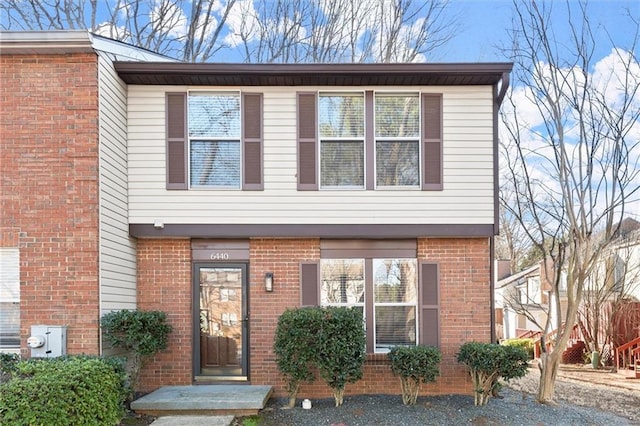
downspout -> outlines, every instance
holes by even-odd
[[[509,86],[509,72],[503,72],[501,80],[499,90],[496,84],[496,89],[497,93],[494,104],[493,122],[494,142],[494,236],[490,237],[490,313],[491,335],[491,343],[496,343],[496,331],[495,298],[496,269],[495,262],[495,236],[499,234],[500,227],[499,218],[499,211],[500,207],[499,198],[499,139],[498,135],[499,119],[498,121],[500,105],[503,101]]]

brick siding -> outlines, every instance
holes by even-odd
[[[151,240],[139,239],[137,247],[137,259],[138,265],[137,286],[138,308],[142,310],[160,310],[166,313],[173,330],[170,336],[167,350],[160,353],[150,360],[142,371],[140,378],[140,391],[150,391],[165,385],[187,385],[192,383],[192,292],[190,239],[173,239]]]
[[[489,239],[422,239],[418,241],[418,259],[438,262],[440,271],[441,347],[443,358],[441,365],[441,376],[436,383],[422,386],[422,394],[471,393],[471,383],[464,367],[454,360],[461,344],[471,340],[489,342],[491,336],[490,313],[490,280]],[[299,264],[304,261],[316,261],[320,259],[320,241],[316,239],[267,239],[257,238],[250,241],[249,291],[250,309],[250,383],[274,385],[275,395],[285,396],[285,385],[277,369],[272,347],[277,319],[285,309],[300,306]],[[174,327],[169,351],[160,355],[145,368],[142,378],[144,391],[154,389],[162,385],[191,383],[191,271],[188,240],[140,240],[138,244],[139,277],[138,281],[139,303],[141,309],[161,309],[167,312]],[[400,393],[399,379],[392,375],[385,355],[368,355],[363,379],[346,387],[346,394],[377,393]],[[300,396],[327,397],[331,395],[330,389],[320,381],[302,386]],[[274,290],[270,294],[264,290],[264,276],[266,272],[274,272]]]
[[[99,354],[98,193],[98,68],[96,55],[83,53],[62,55],[0,55],[0,80],[3,86],[0,98],[0,138],[2,145],[0,152],[1,175],[0,180],[0,225],[3,246],[20,247],[21,323],[22,356],[29,356],[25,341],[33,324],[67,325],[67,353]]]

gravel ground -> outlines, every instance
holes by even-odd
[[[502,390],[500,399],[492,398],[485,407],[475,407],[471,396],[451,395],[420,397],[415,406],[404,406],[399,395],[367,395],[346,397],[342,407],[334,407],[333,399],[312,400],[313,408],[307,411],[298,406],[292,409],[281,408],[287,403],[285,399],[273,399],[261,414],[260,425],[267,426],[325,425],[332,426],[413,425],[461,425],[466,424],[482,426],[499,425],[640,425],[640,394],[634,391],[602,385],[559,379],[556,384],[557,405],[543,405],[535,402],[535,395],[528,392],[536,392],[539,373],[532,368],[530,373]],[[242,425],[242,419],[237,419],[234,425]]]

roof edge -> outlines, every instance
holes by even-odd
[[[0,31],[0,54],[32,54],[63,53],[89,53],[94,51],[90,33],[86,30],[55,30],[53,31]]]

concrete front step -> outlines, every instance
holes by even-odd
[[[223,415],[246,416],[257,414],[259,410],[263,409],[271,394],[272,386],[256,385],[229,385],[204,385],[182,386],[169,386],[163,387],[136,400],[131,403],[131,409],[139,413],[155,416],[178,415]]]

